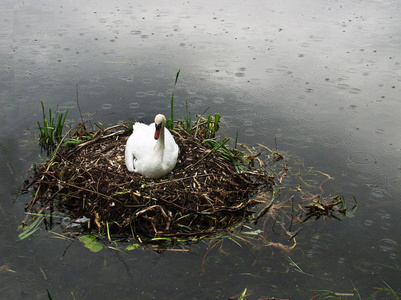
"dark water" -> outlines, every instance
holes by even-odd
[[[396,1],[309,1],[182,1],[137,1],[130,3],[122,1],[33,1],[2,1],[0,15],[0,154],[0,274],[0,297],[6,299],[46,299],[46,289],[57,299],[225,299],[238,295],[247,287],[250,299],[274,297],[279,298],[308,299],[324,290],[350,293],[355,285],[364,299],[372,293],[374,287],[384,287],[384,282],[401,293],[400,239],[401,125],[401,4]],[[359,206],[355,215],[340,222],[330,220],[307,224],[297,238],[297,247],[288,254],[271,247],[244,244],[242,248],[227,239],[211,250],[207,242],[189,246],[190,252],[166,252],[160,255],[147,250],[122,253],[107,248],[94,255],[77,242],[59,239],[43,229],[27,240],[17,241],[17,228],[24,216],[25,197],[14,203],[16,189],[32,163],[40,160],[36,137],[36,122],[41,116],[40,101],[60,111],[69,110],[69,121],[73,126],[80,119],[75,97],[77,84],[81,109],[85,115],[97,111],[94,119],[110,125],[133,116],[150,122],[157,111],[169,115],[169,100],[178,68],[181,72],[176,91],[176,115],[184,114],[186,99],[191,113],[221,112],[225,125],[220,132],[233,138],[238,131],[240,141],[252,146],[261,143],[273,148],[276,140],[280,150],[302,161],[304,167],[319,170],[335,178],[323,186],[325,195],[341,194],[348,198],[357,197]],[[298,272],[290,264],[287,255],[303,269],[306,274]],[[392,299],[382,293],[375,299]],[[315,179],[317,186],[324,177]]]

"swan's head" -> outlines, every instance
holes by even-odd
[[[156,140],[159,139],[160,133],[162,129],[163,128],[164,128],[166,120],[165,116],[161,114],[157,114],[155,118],[155,128],[156,128],[154,137]]]

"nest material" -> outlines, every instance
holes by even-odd
[[[140,240],[155,237],[186,237],[208,235],[228,228],[250,214],[250,207],[260,202],[254,195],[262,185],[264,189],[271,189],[274,180],[262,171],[253,169],[243,160],[237,157],[235,162],[246,168],[245,172],[238,172],[231,161],[217,154],[216,149],[208,148],[203,142],[206,138],[205,132],[201,127],[196,130],[197,136],[184,130],[171,130],[180,149],[177,165],[170,174],[158,180],[147,179],[138,174],[127,172],[124,161],[125,144],[129,134],[126,123],[103,130],[98,130],[89,141],[70,147],[60,148],[44,166],[38,169],[31,184],[36,190],[36,195],[28,205],[27,210],[42,207],[42,212],[50,207],[52,211],[63,213],[73,220],[85,217],[90,219],[90,228],[104,234],[121,234],[133,235]],[[79,129],[73,136],[80,136]]]

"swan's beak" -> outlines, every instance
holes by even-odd
[[[159,139],[161,127],[161,124],[155,124],[155,128],[156,128],[154,137],[156,141],[158,139]]]

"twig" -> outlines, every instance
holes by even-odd
[[[272,197],[272,198],[267,206],[264,207],[256,217],[252,220],[254,224],[257,224],[257,221],[267,213],[273,205],[274,201],[274,197]]]
[[[104,135],[98,136],[86,142],[79,144],[78,143],[78,147],[84,147],[86,146],[94,143],[101,139],[105,139],[116,135],[124,133],[124,130],[122,130],[106,135]]]

